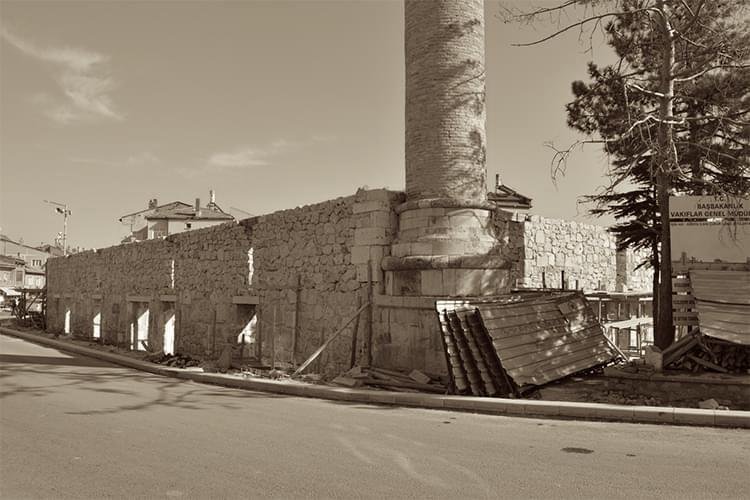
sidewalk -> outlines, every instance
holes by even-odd
[[[606,404],[458,396],[395,392],[322,386],[291,380],[278,381],[212,373],[203,373],[188,369],[173,368],[134,359],[118,354],[106,352],[7,328],[0,326],[0,333],[64,351],[98,359],[122,366],[159,375],[234,388],[297,396],[363,403],[418,407],[430,409],[465,411],[488,414],[537,418],[553,418],[640,423],[742,428],[750,429],[750,412],[743,411],[643,406],[630,406]]]

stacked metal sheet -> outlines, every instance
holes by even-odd
[[[474,301],[438,301],[436,305],[441,325],[448,364],[456,393],[482,396],[502,396],[522,393],[527,390],[584,370],[605,364],[618,357],[616,350],[610,345],[596,316],[580,291],[536,294],[521,294]]]
[[[701,333],[713,337],[744,345],[750,345],[750,272],[744,271],[726,271],[690,270],[690,283],[692,295],[694,299]]]

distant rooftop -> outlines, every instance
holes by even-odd
[[[225,212],[214,203],[210,203],[206,206],[197,208],[189,206],[179,206],[159,207],[151,213],[144,217],[148,220],[163,220],[161,219],[171,220],[234,220],[233,216]]]
[[[493,203],[500,208],[529,209],[532,207],[532,199],[521,194],[508,186],[501,183],[500,176],[496,175],[496,191],[488,193],[488,201]]]

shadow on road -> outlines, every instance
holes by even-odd
[[[128,411],[143,411],[160,407],[169,407],[187,410],[242,409],[237,403],[252,398],[270,399],[288,397],[284,395],[237,390],[205,385],[190,381],[139,372],[84,357],[67,358],[63,357],[15,355],[3,354],[0,358],[0,377],[2,384],[0,399],[12,397],[48,397],[64,395],[73,401],[84,402],[65,414],[74,415],[95,415],[110,414]],[[112,400],[104,395],[114,395],[120,397],[115,405],[108,405]],[[102,398],[90,398],[91,392],[101,394]],[[79,369],[69,369],[73,366]]]
[[[112,365],[92,358],[78,357],[69,357],[36,356],[24,355],[0,354],[0,362],[12,364],[35,364],[58,365],[74,366],[97,367],[106,367]]]

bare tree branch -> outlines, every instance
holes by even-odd
[[[517,43],[511,44],[512,46],[523,47],[537,45],[543,43],[564,33],[574,28],[578,27],[582,28],[584,25],[593,21],[601,22],[601,20],[605,18],[632,15],[645,12],[658,12],[657,9],[649,8],[644,8],[642,9],[636,9],[632,11],[624,12],[617,12],[607,13],[595,16],[592,16],[580,21],[567,26],[543,38],[533,42],[523,43]]]

